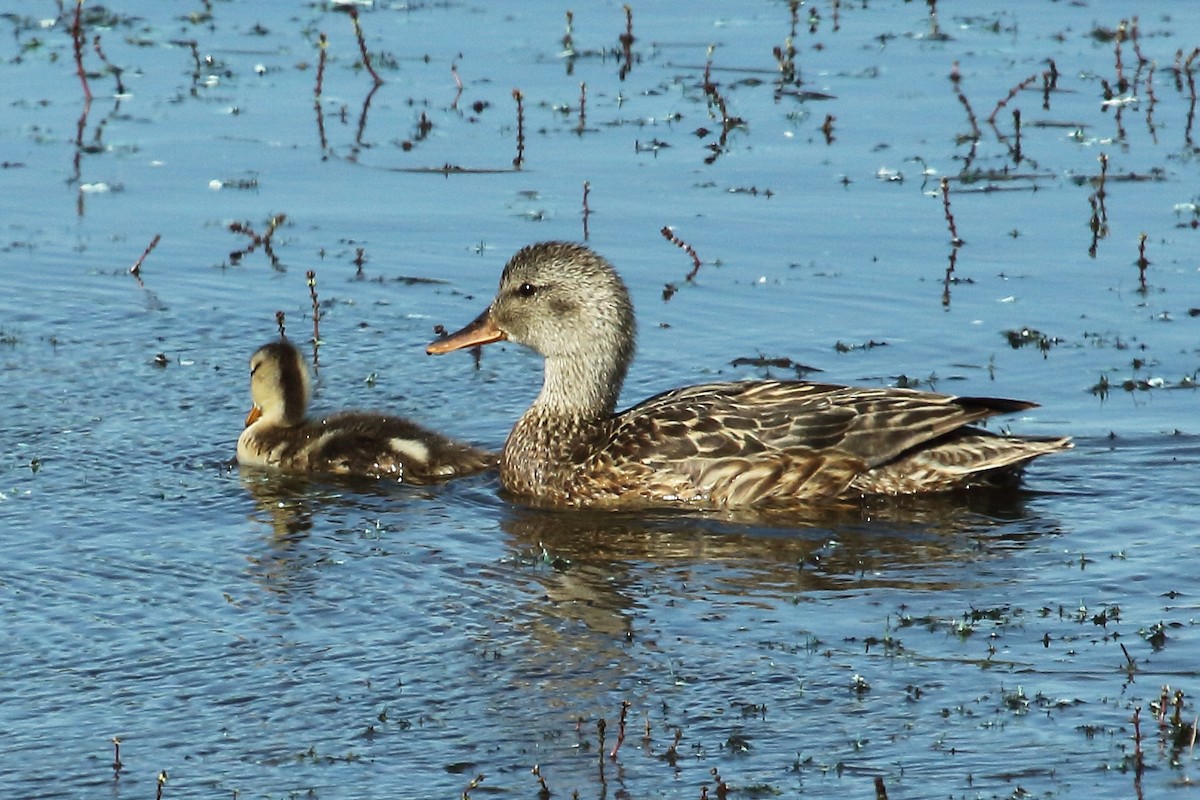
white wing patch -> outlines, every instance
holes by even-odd
[[[398,456],[411,462],[423,464],[429,461],[430,454],[428,446],[419,440],[408,438],[396,437],[389,440],[389,446]]]

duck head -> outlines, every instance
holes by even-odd
[[[545,383],[536,403],[590,413],[612,412],[634,350],[636,326],[628,290],[609,262],[584,245],[562,242],[546,242],[527,246],[515,254],[504,268],[497,293],[487,310],[462,330],[428,345],[428,354],[441,354],[468,347],[506,340],[527,346],[545,357]]]
[[[304,422],[311,389],[310,379],[303,356],[293,344],[284,339],[260,347],[250,358],[250,372],[251,394],[253,405],[245,421],[246,427],[263,418],[270,423],[290,427]]]

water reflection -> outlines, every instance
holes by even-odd
[[[249,466],[237,466],[238,476],[244,489],[254,499],[255,508],[248,518],[267,530],[261,554],[250,557],[254,578],[269,592],[283,594],[309,590],[321,568],[343,555],[345,547],[358,551],[364,538],[373,541],[366,549],[373,553],[387,553],[380,543],[397,532],[411,526],[416,518],[406,512],[438,497],[448,489],[446,485],[417,486],[390,481],[348,476],[324,477],[285,474]],[[466,499],[473,487],[490,479],[487,475],[459,480],[454,491]],[[469,511],[471,502],[468,498],[465,504]]]
[[[811,595],[888,587],[940,590],[960,588],[968,578],[957,566],[1007,550],[1059,528],[1056,523],[1029,515],[1024,494],[1016,492],[973,492],[955,498],[874,501],[861,505],[814,509],[809,513],[640,514],[565,512],[510,506],[500,520],[514,550],[543,589],[551,616],[583,623],[590,631],[630,635],[629,615],[646,593],[668,593],[684,600],[693,585],[740,602],[795,602]]]

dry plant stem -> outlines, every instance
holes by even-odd
[[[1149,63],[1149,59],[1144,56],[1141,50],[1139,40],[1139,27],[1138,29],[1139,20],[1136,15],[1131,18],[1129,32],[1135,56],[1137,58],[1139,65]]]
[[[371,59],[365,41],[357,9],[353,6],[349,6],[347,10],[351,18],[362,59],[365,68],[371,76],[377,86],[385,82],[372,67]]]
[[[1147,234],[1143,232],[1139,237],[1138,260],[1135,262],[1139,270],[1139,287],[1142,292],[1145,292],[1147,288],[1146,277],[1146,270],[1151,263],[1146,257],[1145,252],[1146,246]]]
[[[1019,165],[1022,159],[1021,148],[1021,115],[1019,109],[1014,109],[1013,113],[1014,127],[1014,144],[1013,149],[1014,163]]]
[[[323,89],[323,80],[327,60],[328,42],[327,35],[323,32],[318,35],[318,64],[316,72],[316,80],[314,94],[314,107],[316,115],[320,146],[323,155],[328,151],[328,142],[325,130],[323,112],[321,101]]]
[[[605,742],[606,722],[604,718],[598,719],[596,724],[598,736],[598,746],[597,750],[600,755],[600,761],[603,762],[603,758],[605,747]]]
[[[573,40],[573,11],[568,10],[565,12],[566,20],[566,26],[564,35],[562,41],[563,52],[569,56],[575,54],[575,50]]]
[[[315,98],[319,102],[323,89],[323,80],[327,58],[328,42],[327,36],[324,32],[320,32],[318,42],[318,65],[316,73]]]
[[[1035,73],[1010,89],[1009,93],[1004,98],[999,101],[988,118],[988,123],[994,126],[995,120],[1000,111],[1013,99],[1021,92],[1037,81],[1040,75]]]
[[[549,798],[552,794],[549,789],[544,776],[541,774],[539,765],[534,765],[531,770],[531,773],[539,779],[540,787],[539,796],[543,798]]]
[[[1145,82],[1147,99],[1148,98],[1146,118],[1147,126],[1150,133],[1155,144],[1157,144],[1157,133],[1153,118],[1154,109],[1157,102],[1157,98],[1154,92],[1153,79],[1155,71],[1157,65],[1152,62],[1149,66]]]
[[[949,256],[949,263],[944,278],[942,301],[942,306],[949,308],[951,296],[950,287],[956,281],[954,277],[959,247],[953,246]]]
[[[113,74],[116,84],[116,91],[117,95],[122,95],[126,94],[126,90],[122,80],[123,69],[115,66],[109,62],[102,49],[101,44],[101,37],[97,34],[93,39],[93,48],[97,55],[108,70]]]
[[[674,733],[674,740],[668,749],[665,755],[665,759],[670,766],[675,766],[678,759],[678,746],[682,739],[682,729],[677,727]]]
[[[463,91],[463,84],[458,72],[456,63],[452,63],[451,67],[451,71],[456,87],[456,94],[450,108],[453,110],[457,110],[459,99],[460,101]]]
[[[111,741],[114,746],[114,757],[112,765],[111,765],[114,771],[114,778],[119,777],[119,773],[123,766],[120,756],[120,748],[121,742],[119,737],[114,736]]]
[[[84,91],[85,103],[90,105],[93,96],[91,92],[82,62],[84,43],[81,18],[83,0],[76,0],[76,5],[72,29],[73,47],[77,73]]]
[[[876,800],[887,800],[887,793],[883,778],[877,775],[874,779],[874,787]]]
[[[163,790],[168,778],[167,770],[161,770],[157,778],[156,800],[162,800],[163,794]]]
[[[619,38],[622,49],[623,63],[619,71],[619,79],[623,82],[632,68],[632,46],[635,40],[633,32],[632,9],[630,5],[626,4],[623,6],[626,18],[626,27],[625,31]]]
[[[961,246],[965,242],[959,237],[951,207],[950,200],[949,179],[943,176],[940,181],[944,213],[949,229],[952,244],[956,247]]]
[[[1140,706],[1134,709],[1133,719],[1135,746],[1134,758],[1135,768],[1135,776],[1140,777],[1144,769],[1144,756],[1141,745],[1142,739],[1140,725]]]
[[[581,134],[584,132],[586,123],[586,110],[587,88],[586,82],[580,82],[580,98],[579,105],[578,124],[576,130],[577,134]]]
[[[701,260],[693,247],[676,235],[670,226],[664,226],[660,232],[664,238],[673,244],[682,249],[690,256],[693,262],[693,268],[685,277],[686,281],[690,282],[694,280],[702,264]]]
[[[1185,142],[1190,148],[1193,144],[1192,133],[1197,97],[1193,69],[1193,64],[1196,58],[1200,53],[1200,48],[1195,48],[1183,64],[1183,73],[1186,77],[1189,93],[1189,106],[1186,119],[1185,132]],[[1179,79],[1177,70],[1177,85]]]
[[[619,722],[618,736],[617,741],[609,755],[610,759],[615,761],[619,750],[625,739],[627,715],[630,705],[630,701],[622,701]]]
[[[772,51],[779,66],[781,89],[784,84],[801,83],[798,79],[795,63],[796,49],[794,43],[799,20],[798,16],[800,0],[789,0],[790,24],[790,30],[783,47],[775,46]]]
[[[714,767],[709,770],[714,779],[716,788],[716,796],[717,800],[727,800],[728,794],[728,785],[724,782],[719,773],[718,769]]]
[[[280,338],[281,340],[286,338],[285,329],[285,313],[281,310],[277,310],[275,313],[275,319]]]
[[[512,95],[516,103],[517,109],[517,152],[513,162],[514,168],[520,170],[524,160],[524,147],[525,141],[524,128],[523,93],[518,89],[514,89]]]
[[[361,109],[356,130],[355,143],[361,147],[365,147],[363,140],[363,135],[365,131],[370,105],[375,94],[379,89],[382,83],[375,83],[364,99],[363,105]]]
[[[481,773],[469,782],[469,784],[464,789],[462,793],[462,800],[470,800],[469,793],[472,790],[478,787],[485,779],[485,774]]]
[[[320,309],[316,287],[315,271],[309,269],[306,273],[307,284],[309,289],[312,307],[313,331],[312,343],[313,347],[313,361],[314,371],[319,370],[319,347],[321,343],[319,331]]]
[[[823,134],[827,145],[831,144],[836,140],[833,134],[836,118],[834,115],[827,115],[821,128]]]
[[[967,137],[972,143],[964,164],[964,173],[968,168],[975,158],[979,142],[982,137],[982,133],[979,127],[977,118],[969,101],[961,88],[961,74],[959,64],[955,60],[950,73],[950,79],[957,98],[964,109],[967,115],[971,130]]]
[[[152,240],[141,255],[130,268],[129,273],[140,280],[140,273],[141,267],[144,261],[151,252],[158,244],[161,239],[161,234],[156,234]]]
[[[1127,35],[1127,20],[1122,20],[1118,25],[1114,42],[1115,69],[1117,90],[1123,94],[1128,88],[1128,84],[1123,74],[1122,49],[1122,45]]]
[[[590,183],[586,181],[583,184],[582,213],[583,239],[586,243],[589,238],[589,221],[590,211],[588,202],[590,190]]]

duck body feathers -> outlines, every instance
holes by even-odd
[[[994,398],[956,397],[903,389],[854,387],[806,382],[760,381],[697,385],[661,393],[625,411],[588,424],[530,409],[514,428],[501,459],[501,482],[509,492],[552,506],[686,506],[706,508],[801,505],[871,495],[893,495],[945,491],[1011,481],[1030,460],[1040,455],[1070,446],[1068,440],[1007,437],[969,426],[993,415],[1033,408],[1034,403]]]
[[[496,455],[446,437],[401,417],[362,411],[345,411],[315,418],[306,417],[311,384],[303,358],[291,342],[281,341],[262,346],[251,358],[251,393],[254,405],[236,445],[239,464],[270,468],[291,473],[312,473],[379,478],[422,484],[478,472],[496,464]]]
[[[482,450],[449,439],[402,418],[360,411],[344,411],[321,418],[311,419],[298,426],[287,427],[256,422],[243,431],[238,442],[238,461],[242,464],[272,468],[293,473],[316,473],[391,479],[416,484],[424,484],[479,472],[495,464],[495,456]]]

